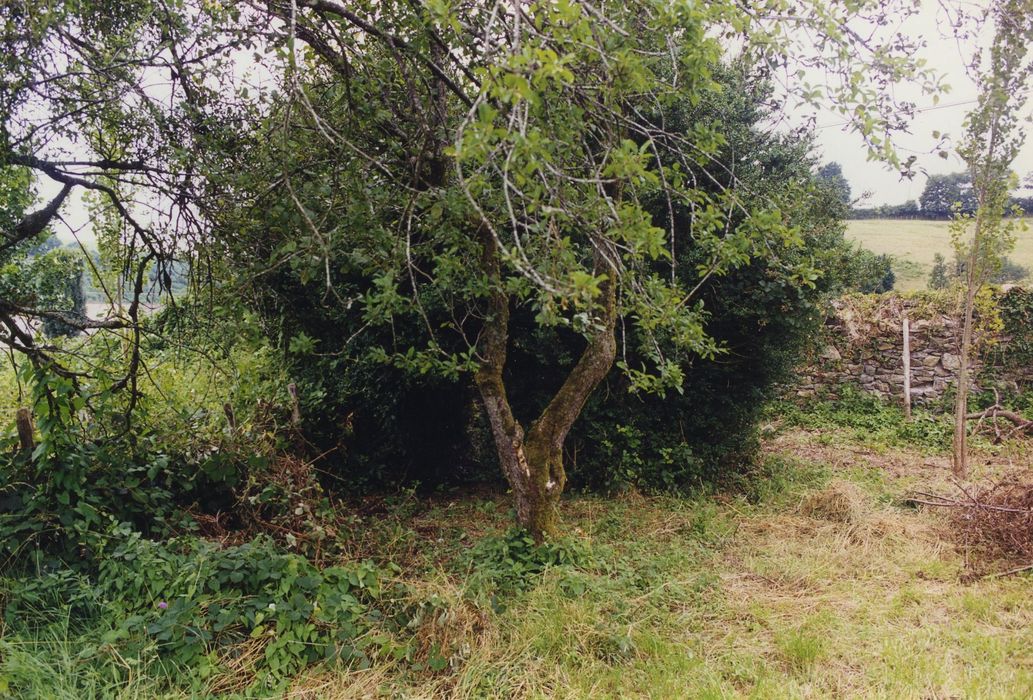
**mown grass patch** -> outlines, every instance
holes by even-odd
[[[405,697],[495,698],[698,697],[1026,697],[1033,693],[1033,609],[1028,576],[963,582],[964,561],[939,514],[904,506],[900,497],[911,481],[903,472],[850,463],[853,448],[842,448],[836,460],[801,458],[789,451],[771,455],[757,471],[724,491],[692,497],[647,497],[631,492],[618,498],[587,496],[571,498],[563,508],[569,539],[540,548],[510,530],[505,496],[443,497],[417,510],[405,495],[362,525],[368,534],[350,545],[365,556],[376,549],[379,560],[403,562],[390,585],[406,596],[397,602],[410,622],[390,633],[401,654],[372,654],[369,668],[325,662],[302,670],[272,695],[310,698]],[[231,656],[215,660],[202,679],[194,670],[122,656],[114,643],[103,658],[80,656],[85,640],[95,645],[104,630],[79,628],[59,617],[34,633],[5,630],[0,639],[0,676],[17,697],[176,697],[262,695],[262,689],[244,684]],[[912,450],[912,468],[920,470],[926,457]],[[476,536],[445,524],[467,523]],[[245,646],[236,657],[247,662]]]

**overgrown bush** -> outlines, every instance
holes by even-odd
[[[729,172],[696,172],[698,181],[741,191],[743,211],[733,216],[732,229],[752,209],[777,206],[786,220],[797,228],[803,246],[780,248],[776,254],[707,279],[698,293],[707,314],[706,330],[723,349],[714,358],[678,356],[683,390],[661,397],[627,393],[631,383],[615,368],[606,384],[597,389],[566,443],[572,485],[591,488],[629,482],[651,490],[680,488],[740,466],[754,453],[757,413],[778,382],[786,380],[822,320],[824,297],[841,289],[870,286],[873,273],[867,260],[844,241],[841,220],[847,209],[834,189],[816,182],[808,138],[772,136],[762,128],[768,89],[732,66],[718,76],[729,88],[704,105],[674,105],[664,117],[668,129],[716,128],[728,142],[722,157],[732,161],[743,152],[751,155],[736,166],[734,183]],[[399,317],[390,328],[373,332],[350,306],[327,302],[311,290],[311,276],[290,264],[262,274],[263,285],[247,298],[262,316],[267,334],[282,350],[303,397],[306,437],[327,455],[324,467],[347,490],[410,481],[431,485],[442,482],[499,478],[493,446],[477,398],[464,377],[439,375],[431,365],[415,370],[375,359],[419,344],[424,322],[454,328],[457,323],[432,296],[420,298],[427,321],[413,318],[411,327]],[[543,327],[535,322],[536,309],[518,305],[512,311],[506,381],[517,418],[525,422],[540,411],[582,350],[584,339],[568,329]],[[693,217],[687,207],[650,202],[657,227],[673,226],[674,256],[684,285],[692,287],[709,254],[693,238]],[[269,249],[241,251],[241,255],[262,265],[282,246],[290,246],[297,207],[266,192],[259,241]],[[346,260],[331,269],[337,295],[360,299],[379,282],[361,277],[359,265]],[[650,351],[628,323],[620,340],[620,363],[632,374],[648,366]],[[785,272],[805,260],[824,272],[815,279],[794,279]],[[889,267],[880,266],[875,283],[882,284]],[[470,334],[477,334],[476,323],[466,319]],[[673,342],[662,351],[677,354]]]
[[[468,554],[469,580],[470,587],[477,595],[489,595],[492,607],[500,611],[505,598],[532,587],[544,572],[553,567],[572,567],[585,561],[588,555],[584,544],[571,539],[538,543],[527,533],[517,528],[512,528],[501,535],[483,538],[474,545]]]
[[[59,568],[42,568],[32,576],[4,580],[4,619],[10,633],[29,634],[68,615],[102,633],[92,640],[85,640],[79,657],[85,661],[110,659],[112,649],[125,658],[191,669],[190,677],[204,680],[217,671],[242,673],[244,685],[254,682],[269,688],[309,665],[320,662],[367,666],[376,658],[404,659],[413,652],[402,633],[418,611],[407,590],[391,582],[398,570],[383,569],[367,561],[318,569],[304,557],[283,552],[265,537],[230,548],[192,537],[152,541],[123,525],[108,533],[108,548],[94,578]]]
[[[858,247],[854,253],[852,266],[853,270],[852,291],[869,294],[879,294],[888,292],[893,290],[896,280],[896,276],[892,268],[894,259],[887,254],[876,254],[866,249]]]
[[[29,408],[34,416],[37,445],[31,454],[19,451],[12,410],[0,434],[0,556],[15,558],[37,547],[58,559],[91,560],[104,533],[115,524],[130,523],[136,531],[155,537],[191,526],[186,512],[203,513],[228,509],[256,477],[261,477],[276,452],[285,447],[288,410],[268,399],[272,387],[280,389],[286,402],[286,384],[277,377],[270,349],[250,337],[240,318],[234,318],[235,330],[217,344],[195,337],[192,344],[169,344],[165,339],[170,316],[186,314],[186,308],[179,307],[152,320],[140,352],[145,370],[138,379],[135,391],[125,388],[123,375],[113,373],[124,347],[116,338],[101,335],[70,341],[80,364],[70,364],[80,375],[23,359],[17,369],[23,394],[18,404]]]

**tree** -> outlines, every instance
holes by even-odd
[[[934,255],[934,262],[929,279],[929,287],[932,289],[946,289],[950,284],[948,279],[946,262],[944,256],[939,252]]]
[[[838,199],[844,204],[850,205],[851,200],[851,188],[848,181],[843,174],[841,166],[836,162],[831,162],[818,169],[818,178],[835,192]]]
[[[975,193],[972,188],[971,174],[967,172],[945,175],[930,175],[919,199],[923,216],[927,218],[938,218],[947,219],[951,217],[958,207],[963,213],[971,213],[978,205]]]
[[[629,481],[642,488],[673,488],[749,466],[757,416],[774,383],[788,381],[801,349],[820,327],[825,296],[852,283],[858,256],[845,242],[840,221],[846,206],[815,179],[809,139],[799,134],[779,136],[765,131],[773,92],[745,64],[720,66],[713,76],[724,87],[697,105],[675,104],[663,117],[669,128],[682,133],[718,122],[727,141],[716,160],[736,163],[734,176],[747,211],[777,203],[786,223],[799,229],[804,245],[777,248],[739,268],[709,279],[697,292],[707,311],[705,330],[723,350],[716,358],[684,357],[679,364],[685,377],[679,391],[630,393],[627,375],[611,371],[573,426],[564,447],[570,483],[597,486]],[[341,328],[349,328],[346,312],[313,303],[322,295],[305,291],[298,277],[283,269],[262,278],[267,320],[285,338],[308,336],[320,352],[287,354],[302,395],[320,398],[306,414],[305,435],[322,450],[336,448],[323,468],[349,485],[417,480],[426,487],[445,481],[499,477],[493,445],[467,377],[414,376],[401,368],[370,360],[364,345],[384,345],[419,336],[423,324],[395,316],[389,335],[366,330],[343,356],[338,355]],[[545,406],[581,352],[583,339],[568,329],[536,325],[532,308],[513,308],[506,370],[508,395],[517,416],[533,416]],[[693,239],[691,209],[676,204],[674,234],[676,273],[685,285],[696,285],[696,268],[708,255]],[[641,340],[633,323],[625,323],[618,337],[624,361],[634,368],[642,365]],[[722,168],[695,166],[691,176],[715,194],[732,185],[732,173]],[[811,259],[822,273],[813,286],[794,283],[785,273],[798,259]],[[283,190],[263,200],[261,209],[295,208]],[[655,220],[665,222],[668,206],[660,198],[646,205]],[[424,302],[432,326],[448,321],[449,316]],[[341,224],[331,212],[320,226],[329,231]],[[349,415],[347,431],[337,425],[341,413]],[[281,316],[289,307],[290,325]]]
[[[34,366],[57,373],[72,382],[75,392],[93,373],[86,369],[73,371],[63,365],[62,348],[42,345],[23,327],[23,320],[66,334],[86,329],[129,335],[119,375],[110,382],[111,391],[128,395],[126,416],[130,416],[136,401],[141,342],[140,315],[142,297],[148,288],[169,291],[173,261],[188,248],[183,242],[199,232],[197,214],[198,161],[206,107],[214,108],[207,79],[217,79],[227,44],[215,44],[217,35],[231,44],[240,37],[228,38],[209,29],[225,12],[214,6],[202,9],[164,0],[121,3],[106,1],[38,3],[10,0],[0,6],[0,181],[21,181],[16,199],[21,218],[0,222],[0,265],[7,263],[4,293],[0,294],[0,343],[27,357]],[[41,234],[60,224],[62,208],[82,193],[92,195],[95,217],[109,220],[110,262],[119,289],[100,289],[118,314],[98,321],[80,313],[82,265],[92,264],[88,257],[65,253],[32,256]],[[64,271],[63,291],[51,289],[62,301],[54,306],[39,291],[40,277],[15,273],[11,260],[51,262],[51,272]],[[203,60],[206,74],[199,78],[193,72]],[[38,191],[47,193],[45,201],[39,201]],[[12,194],[0,187],[0,197]]]
[[[956,476],[963,479],[968,471],[967,426],[970,360],[974,309],[976,297],[987,281],[1000,267],[1005,254],[1013,246],[1018,220],[1005,218],[1008,196],[1018,179],[1010,168],[1024,140],[1019,116],[1033,72],[1033,63],[1028,56],[1028,48],[1033,39],[1033,2],[1029,0],[997,0],[987,11],[987,18],[993,22],[994,35],[986,64],[978,54],[973,61],[972,70],[979,78],[980,91],[977,106],[967,117],[965,138],[958,151],[968,166],[976,205],[973,214],[956,210],[951,230],[957,258],[964,261],[964,300],[953,446],[953,469]]]
[[[805,24],[842,49],[830,59],[845,78],[844,102],[866,104],[858,126],[876,153],[893,153],[881,132],[890,127],[877,91],[869,90],[847,47],[853,38],[825,14],[825,5],[794,4],[792,13],[762,13],[727,2],[704,6],[637,1],[602,7],[578,3],[535,3],[499,13],[493,4],[470,2],[424,8],[407,3],[380,3],[375,11],[329,2],[269,3],[282,25],[293,29],[285,54],[283,91],[252,147],[223,171],[229,193],[269,191],[285,194],[286,203],[228,212],[218,227],[233,250],[232,269],[267,270],[284,264],[311,286],[303,307],[335,306],[343,322],[338,339],[382,331],[388,340],[367,349],[380,360],[416,372],[472,376],[493,435],[499,463],[514,494],[518,521],[538,538],[557,532],[557,505],[565,483],[563,443],[591,393],[616,363],[636,390],[673,391],[683,382],[682,359],[721,351],[705,330],[706,311],[697,295],[707,282],[775,251],[800,246],[799,233],[785,225],[777,206],[745,205],[732,164],[718,159],[726,139],[718,122],[674,130],[669,115],[721,89],[712,77],[722,56],[718,36],[748,36],[749,65],[758,70],[757,54],[785,52],[791,26]],[[538,407],[522,416],[515,410],[507,370],[515,317],[528,312],[536,325],[580,338],[575,360]],[[700,257],[681,275],[674,210],[685,210]],[[804,259],[778,270],[785,282],[812,285],[817,274]],[[618,327],[635,328],[636,362],[618,351]],[[346,353],[348,348],[319,346],[298,334],[291,345],[297,352]],[[723,169],[734,174],[726,186],[713,190],[697,181]],[[903,75],[914,66],[879,60],[880,69]],[[398,337],[398,328],[420,329],[417,336]]]
[[[666,110],[696,103],[721,87],[712,78],[726,44],[742,46],[747,65],[759,73],[785,71],[798,101],[815,102],[823,92],[804,81],[809,70],[836,76],[829,89],[872,155],[902,168],[887,134],[902,125],[904,112],[883,85],[908,78],[935,92],[937,79],[910,59],[914,44],[894,35],[860,36],[848,27],[853,18],[879,28],[910,7],[904,1],[867,4],[777,0],[759,8],[732,2],[531,3],[313,0],[194,4],[158,1],[57,3],[41,10],[21,1],[4,4],[4,124],[3,167],[26,167],[60,185],[62,194],[37,212],[50,222],[71,190],[92,190],[115,214],[113,257],[135,300],[114,324],[132,331],[123,386],[134,396],[140,332],[136,313],[150,267],[165,288],[176,250],[202,251],[227,279],[246,279],[257,297],[265,275],[287,266],[316,297],[295,302],[339,308],[342,342],[368,332],[390,340],[367,348],[371,356],[414,372],[473,376],[494,435],[498,459],[514,493],[519,521],[539,538],[556,530],[556,506],[566,478],[561,457],[564,440],[586,400],[616,362],[638,390],[676,390],[683,380],[682,359],[721,351],[705,330],[706,311],[697,296],[704,283],[774,251],[799,247],[799,232],[786,225],[776,203],[745,206],[732,163],[718,160],[725,139],[718,122],[679,132],[666,124]],[[530,311],[536,325],[580,337],[578,360],[534,416],[517,417],[508,394],[506,368],[514,312]],[[689,211],[689,232],[701,251],[689,284],[679,275],[674,208]],[[251,50],[276,92],[242,86],[235,59]],[[630,323],[638,329],[639,362],[618,361],[617,328]],[[787,282],[809,286],[818,275],[804,259],[779,269]],[[245,195],[252,205],[271,189],[287,195],[288,208],[238,207]],[[712,191],[693,178],[729,170],[729,185]],[[393,338],[390,329],[401,319],[418,322],[419,337]],[[287,346],[298,353],[315,351],[309,338],[294,336]],[[7,306],[0,322],[34,310]],[[84,154],[60,152],[68,141],[83,144]],[[171,76],[156,89],[150,77]]]

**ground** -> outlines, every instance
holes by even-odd
[[[489,490],[444,492],[427,499],[411,493],[367,501],[340,524],[349,559],[377,558],[397,563],[398,578],[431,612],[412,633],[417,651],[404,660],[382,656],[368,670],[311,669],[282,692],[293,698],[646,698],[1033,698],[1033,575],[986,576],[1008,567],[965,546],[949,522],[950,510],[917,506],[906,499],[914,490],[957,495],[944,452],[934,440],[910,444],[896,432],[829,425],[841,415],[831,411],[810,421],[775,417],[766,428],[763,468],[751,477],[689,497],[644,496],[632,490],[615,497],[574,495],[564,501],[564,525],[570,533],[553,565],[528,568],[527,546],[505,534],[511,522],[506,495]],[[252,680],[247,649],[191,692],[169,692],[153,674],[136,674],[130,659],[121,674],[83,663],[72,631],[65,637],[28,641],[0,634],[0,683],[11,678],[28,698],[231,696]],[[978,441],[972,485],[987,484],[1007,473],[1029,479],[1031,445],[1023,441],[996,448]]]
[[[720,493],[688,500],[627,495],[615,500],[576,496],[565,505],[566,523],[595,555],[575,568],[555,567],[490,620],[468,610],[454,619],[461,642],[452,671],[430,678],[402,680],[385,670],[313,677],[299,683],[295,691],[315,697],[360,697],[379,690],[405,697],[657,697],[870,698],[1033,697],[1033,579],[1021,576],[969,578],[971,553],[956,543],[942,509],[916,508],[903,500],[913,488],[956,495],[945,457],[906,447],[864,448],[859,442],[826,432],[791,429],[767,441],[769,474],[744,493]],[[500,526],[490,500],[444,502],[419,517],[419,532],[440,542],[459,536],[458,521],[482,535]],[[1020,470],[1027,453],[1023,445],[981,453],[976,482]],[[463,599],[464,579],[444,576],[435,582],[445,597]]]
[[[888,254],[894,257],[893,269],[896,275],[895,288],[902,291],[914,291],[926,288],[935,253],[940,253],[949,262],[954,258],[950,240],[949,222],[899,219],[873,219],[869,220],[852,220],[848,222],[847,237],[865,248],[879,254]],[[1014,252],[1009,256],[1011,260],[1033,271],[1033,226],[1019,233]]]

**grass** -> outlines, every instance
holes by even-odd
[[[947,451],[952,444],[953,426],[951,416],[944,411],[933,412],[917,406],[913,412],[914,420],[910,422],[904,420],[903,408],[894,403],[890,403],[845,385],[836,401],[821,400],[802,405],[792,401],[778,402],[768,408],[768,418],[789,426],[807,429],[817,433],[817,440],[826,444],[850,442],[863,444],[868,449],[884,452],[889,449],[905,447],[931,454]],[[972,438],[981,448],[986,446],[977,435]]]
[[[434,669],[418,669],[403,662],[382,662],[366,670],[314,669],[293,681],[285,695],[297,698],[606,698],[610,697],[777,698],[837,697],[890,698],[966,697],[1013,698],[1033,696],[1033,600],[1030,575],[965,582],[966,554],[951,542],[943,512],[908,507],[901,497],[917,483],[930,490],[950,488],[946,458],[933,441],[908,444],[894,414],[860,411],[853,428],[842,410],[820,409],[810,425],[801,419],[768,440],[764,465],[732,489],[689,497],[574,497],[564,503],[565,526],[572,535],[554,564],[523,575],[522,586],[492,587],[510,580],[506,567],[528,556],[509,535],[508,500],[502,495],[445,493],[428,500],[401,499],[350,523],[349,557],[373,556],[397,562],[415,598],[438,600],[438,614],[414,632],[417,641],[443,661]],[[182,691],[161,681],[166,670],[137,668],[132,659],[118,659],[110,672],[79,658],[81,633],[61,622],[30,639],[0,633],[0,687],[22,698],[202,697],[242,685],[226,668]],[[1014,464],[1029,464],[1028,445],[1017,444],[1003,450],[978,454],[979,478],[988,479]],[[875,450],[864,439],[880,421],[885,442]]]
[[[24,392],[19,384],[14,370],[7,358],[3,356],[0,360],[0,426],[14,425],[14,417],[18,407],[25,404],[19,402],[24,399]]]
[[[848,222],[847,237],[865,248],[879,254],[890,254],[894,259],[893,269],[897,276],[895,288],[904,291],[912,291],[926,289],[935,254],[940,252],[949,263],[953,258],[948,221],[901,220],[891,219],[884,220],[874,219],[870,220],[852,220]],[[1019,233],[1014,252],[1009,256],[1011,260],[1033,271],[1033,227],[1026,231]]]

